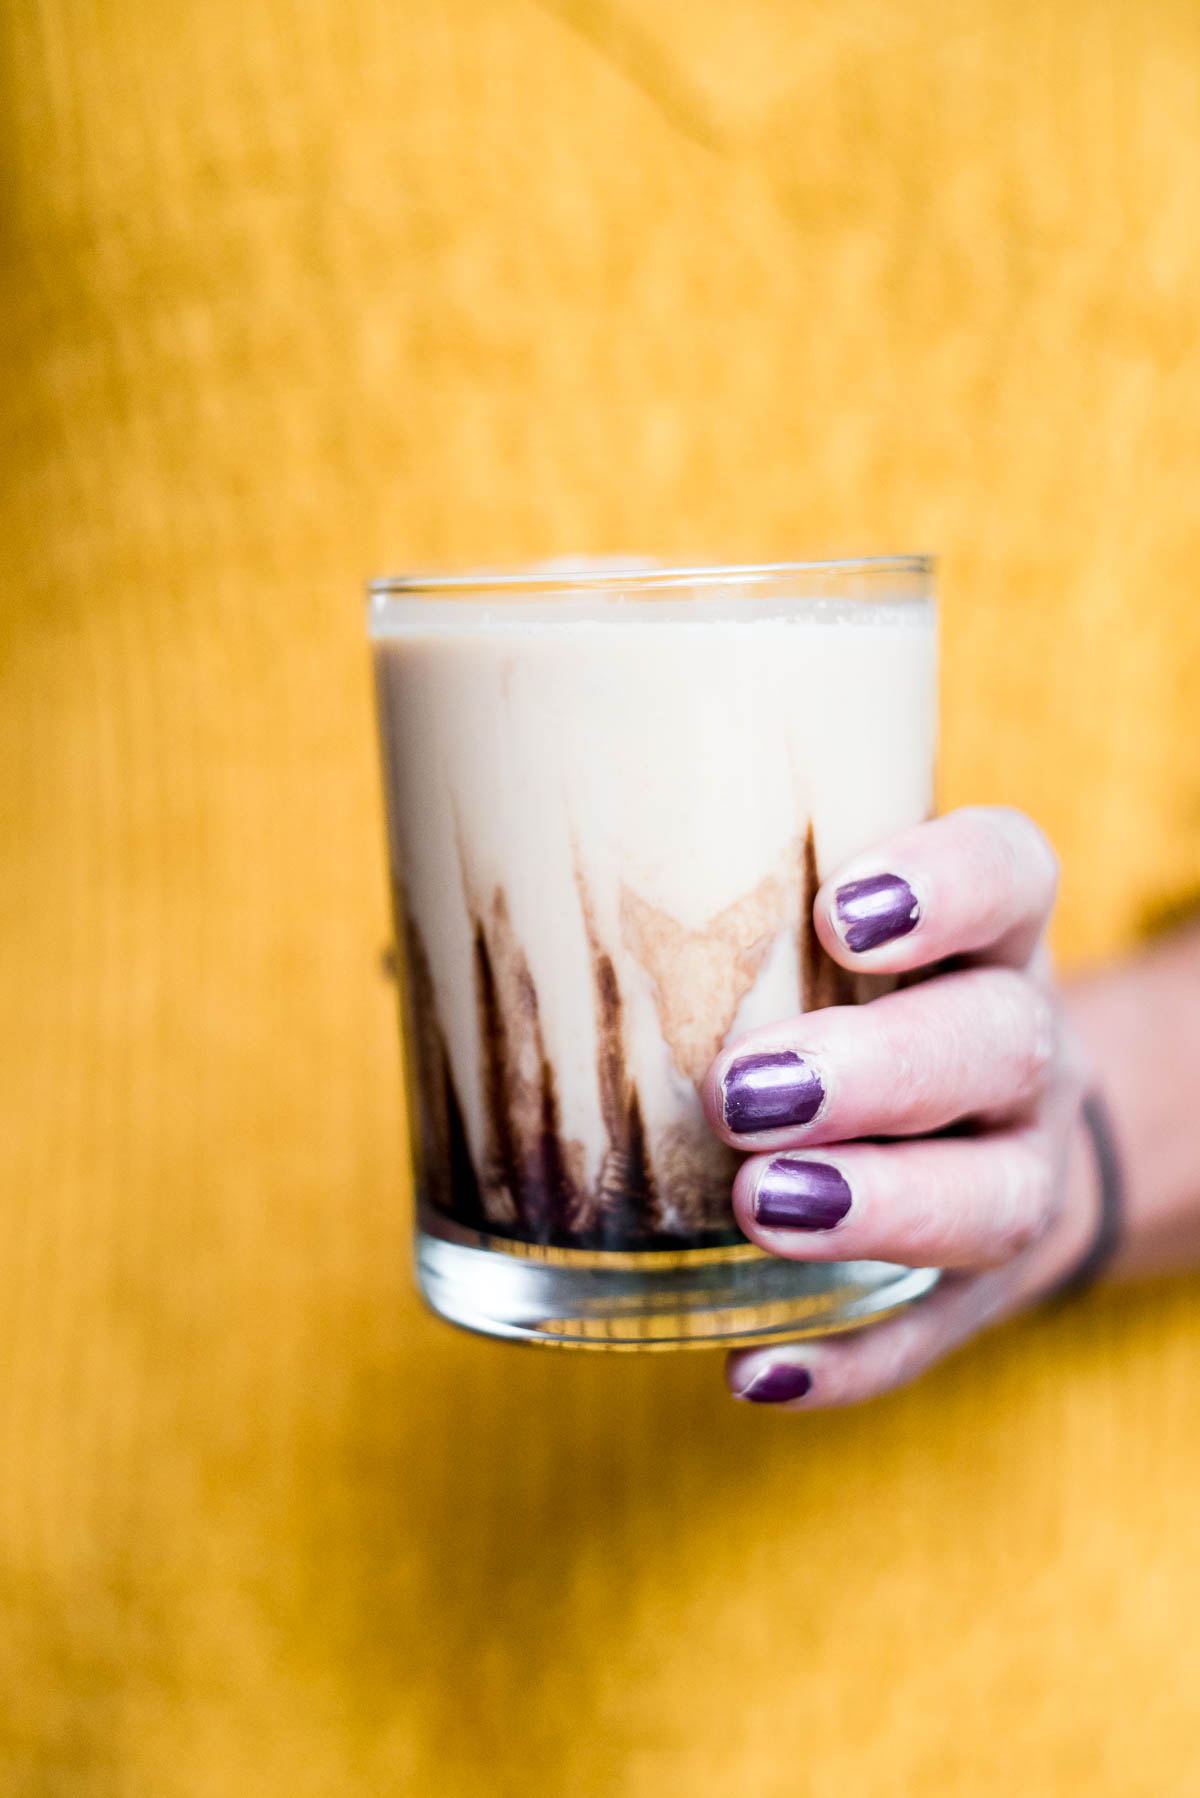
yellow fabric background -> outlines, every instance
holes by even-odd
[[[626,548],[755,556],[931,547],[945,556],[945,801],[1012,799],[1041,817],[1066,858],[1059,949],[1074,961],[1130,942],[1148,909],[1200,883],[1200,505],[1200,13],[1183,1],[615,0],[11,0],[3,20],[3,437],[0,452],[0,1196],[0,1786],[21,1798],[469,1795],[1136,1794],[1200,1792],[1200,1302],[1185,1281],[1008,1329],[908,1393],[857,1413],[788,1420],[728,1404],[714,1357],[571,1359],[471,1341],[425,1318],[411,1294],[393,998],[378,965],[388,930],[359,583],[384,566]]]

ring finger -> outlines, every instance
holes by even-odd
[[[820,1154],[784,1154],[749,1158],[738,1171],[733,1190],[735,1214],[745,1234],[773,1255],[811,1261],[874,1259],[913,1265],[979,1269],[1005,1264],[1040,1235],[1051,1219],[1058,1178],[1046,1132],[1028,1126],[974,1137],[841,1145]]]

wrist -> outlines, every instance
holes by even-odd
[[[1184,934],[1115,967],[1076,983],[1067,993],[1068,1012],[1102,1085],[1127,1179],[1125,1229],[1111,1272],[1118,1280],[1168,1273],[1200,1263],[1200,1111],[1194,1098],[1195,1070],[1200,1063],[1200,932]]]
[[[1036,1302],[1068,1297],[1075,1289],[1076,1276],[1088,1265],[1100,1235],[1104,1208],[1101,1181],[1090,1130],[1080,1108],[1071,1129],[1063,1167],[1061,1204],[1055,1221],[1045,1237],[1032,1272],[1030,1299]]]
[[[1122,1167],[1107,1108],[1098,1090],[1092,1087],[1081,1099],[1079,1115],[1087,1141],[1092,1177],[1089,1183],[1094,1195],[1092,1236],[1082,1256],[1059,1283],[1055,1296],[1062,1299],[1079,1296],[1109,1273],[1120,1249],[1125,1223],[1125,1185]],[[1077,1152],[1078,1124],[1074,1146]]]

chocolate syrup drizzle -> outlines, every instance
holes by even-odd
[[[591,965],[599,1093],[606,1143],[596,1180],[588,1185],[583,1144],[563,1136],[555,1075],[546,1051],[535,984],[525,955],[515,936],[504,889],[496,888],[485,910],[472,909],[472,953],[485,1133],[481,1166],[474,1162],[438,1013],[430,962],[400,882],[394,889],[395,917],[408,954],[402,974],[402,1010],[415,1088],[419,1188],[426,1202],[467,1228],[533,1243],[586,1249],[637,1250],[706,1246],[740,1241],[728,1200],[738,1156],[706,1133],[675,1133],[651,1160],[640,1098],[626,1062],[623,1000],[613,959],[600,939],[585,889],[579,884]],[[811,826],[800,853],[799,996],[804,1011],[860,1001],[880,991],[880,983],[842,970],[822,949],[811,919],[819,878]]]

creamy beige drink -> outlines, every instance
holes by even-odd
[[[933,605],[902,579],[872,583],[872,598],[839,596],[807,572],[714,587],[676,575],[631,597],[613,574],[588,589],[451,593],[381,602],[372,616],[397,926],[406,972],[408,1057],[419,1114],[421,1198],[429,1216],[487,1236],[580,1249],[654,1250],[737,1241],[728,1199],[736,1158],[710,1135],[696,1088],[717,1049],[745,1029],[815,1007],[869,996],[820,951],[810,918],[818,880],[856,852],[932,811],[937,646]]]

